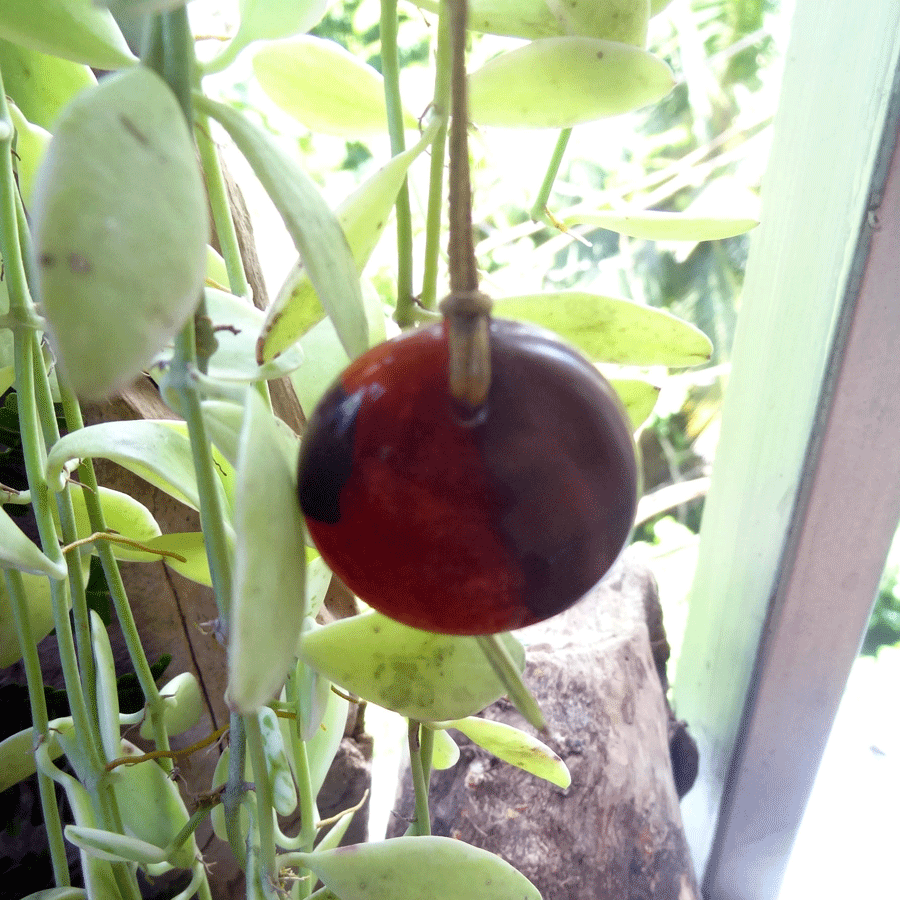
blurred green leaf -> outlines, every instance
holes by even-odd
[[[592,361],[627,365],[684,367],[697,365],[708,361],[712,347],[707,337],[695,327],[661,310],[639,305],[628,300],[576,291],[562,291],[498,299],[494,302],[494,313],[499,316],[532,322],[556,332],[586,354]]]

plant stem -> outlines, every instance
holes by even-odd
[[[87,604],[85,579],[79,554],[75,554],[67,560],[68,576],[81,680],[91,715],[91,723],[99,723],[96,692],[96,675],[90,629],[90,619]],[[60,439],[59,431],[49,384],[43,364],[43,359],[38,346],[32,355],[36,402],[44,438],[44,445],[47,450]],[[78,538],[73,505],[68,486],[56,494],[56,502],[59,515],[61,536],[64,543],[69,544]],[[98,729],[94,738],[100,746],[100,735]]]
[[[132,665],[144,696],[148,715],[153,731],[156,750],[166,750],[170,749],[169,738],[164,722],[164,706],[143,648],[116,558],[110,545],[102,540],[95,545]],[[96,474],[91,459],[81,461],[78,478],[84,486],[83,495],[91,529],[96,533],[106,531],[105,517],[100,502]],[[65,384],[60,384],[62,405],[67,429],[70,433],[84,428],[81,410],[77,399]],[[168,771],[173,771],[172,760],[163,759],[160,764]]]
[[[427,309],[435,309],[437,301],[437,287],[443,203],[444,168],[451,96],[451,42],[448,0],[441,0],[440,14],[437,31],[436,70],[433,104],[435,113],[441,117],[441,124],[432,144],[425,239],[423,283],[420,298],[421,305]]]
[[[243,870],[247,866],[246,847],[241,837],[240,822],[240,809],[245,793],[244,777],[246,756],[246,737],[243,717],[236,713],[232,713],[230,718],[229,741],[230,748],[228,778],[222,797],[228,841],[237,862]]]
[[[33,727],[43,741],[49,740],[48,720],[40,662],[32,631],[24,584],[20,571],[3,569],[4,575],[25,670]],[[62,825],[53,782],[45,773],[38,770],[38,785],[42,811],[47,834],[54,877],[57,887],[70,886],[70,881]]]
[[[495,672],[508,691],[509,697],[519,711],[531,725],[543,734],[547,734],[547,727],[542,713],[536,701],[524,683],[518,668],[497,634],[477,636],[478,642]]]
[[[229,287],[232,293],[240,297],[246,297],[249,291],[226,188],[221,162],[210,134],[210,121],[207,115],[197,112],[195,116],[195,135],[206,183],[208,197],[215,230],[228,275]]]
[[[255,786],[261,859],[263,869],[262,876],[274,882],[277,876],[276,859],[273,824],[274,802],[272,786],[266,762],[263,740],[258,717],[254,713],[243,717]]]
[[[397,155],[405,150],[404,121],[399,79],[399,61],[397,41],[397,0],[381,0],[380,38],[381,42],[381,55],[390,142],[392,155]],[[407,180],[405,178],[396,200],[397,242],[398,246],[397,295],[395,320],[402,328],[413,324],[413,255],[411,215]]]
[[[546,172],[534,203],[528,214],[533,221],[548,222],[546,210],[552,189],[560,168],[571,134],[571,128],[561,130]]]
[[[300,739],[300,724],[301,718],[300,699],[297,688],[300,669],[305,664],[299,661],[286,684],[286,696],[296,717],[290,724],[291,748],[295,763],[295,777],[298,789],[301,820],[299,850],[312,851],[316,832],[316,816],[315,795],[313,791],[306,743]]]
[[[424,730],[418,721],[408,720],[408,737],[410,764],[415,797],[415,818],[411,828],[412,833],[418,836],[430,835],[431,831],[430,822],[430,813],[428,801],[428,777],[423,766],[420,742],[420,731]]]

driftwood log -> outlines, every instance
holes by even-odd
[[[533,881],[545,900],[693,900],[700,897],[683,829],[670,751],[670,732],[685,782],[690,781],[690,740],[672,719],[659,675],[667,656],[655,581],[636,553],[628,552],[591,596],[564,615],[520,632],[528,643],[526,681],[542,707],[552,736],[549,743],[571,769],[572,785],[565,791],[503,762],[454,733],[461,746],[460,762],[447,771],[435,773],[430,784],[433,833],[451,836],[499,854]],[[389,829],[392,837],[403,833],[413,815],[413,796],[408,772],[402,783],[397,812]],[[515,709],[503,699],[486,710],[484,716],[529,730]],[[651,644],[648,619],[654,627],[656,654]]]

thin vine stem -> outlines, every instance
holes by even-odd
[[[429,187],[426,218],[423,279],[420,301],[421,306],[429,310],[436,309],[443,203],[444,172],[451,94],[451,43],[448,0],[441,0],[440,13],[437,30],[437,42],[435,58],[436,70],[434,93],[432,102],[435,113],[441,117],[441,123],[431,148]]]
[[[76,556],[67,559],[68,578],[81,680],[89,708],[92,725],[96,726],[94,738],[100,747],[99,714],[97,707],[96,676],[90,626],[90,618],[87,604],[86,585],[80,557]],[[60,435],[49,384],[43,364],[43,358],[38,349],[32,356],[36,403],[45,444],[47,450],[59,440]],[[56,494],[56,502],[59,516],[61,537],[66,544],[78,538],[75,516],[70,490],[66,488]]]
[[[552,189],[559,172],[569,141],[572,132],[571,128],[561,130],[546,172],[533,205],[529,212],[531,219],[535,221],[548,222],[547,207]]]
[[[49,725],[40,662],[32,630],[23,579],[20,571],[4,569],[4,576],[20,648],[22,652],[33,726],[43,742],[49,739]],[[62,825],[53,782],[44,772],[38,771],[38,784],[40,801],[47,834],[52,867],[55,881],[59,888],[71,885]]]
[[[246,736],[243,716],[233,712],[230,717],[229,742],[229,757],[228,778],[222,794],[222,799],[228,842],[239,866],[245,870],[247,863],[246,847],[241,835],[240,820],[240,810],[246,791],[244,780],[246,757]]]
[[[249,287],[246,277],[220,159],[214,142],[211,137],[209,116],[196,111],[194,132],[207,189],[207,193],[215,230],[226,269],[231,293],[241,298],[249,295]]]
[[[381,0],[380,34],[382,67],[390,142],[392,155],[396,155],[405,151],[404,120],[399,78],[400,71],[397,38],[398,25],[397,12],[397,0]],[[397,272],[397,294],[395,320],[401,327],[407,327],[414,322],[413,272],[413,250],[412,227],[408,183],[405,178],[396,200],[397,246],[398,259]]]
[[[96,545],[97,552],[130,659],[143,694],[157,749],[166,751],[170,749],[169,738],[164,722],[164,703],[154,680],[149,662],[144,651],[118,564],[110,545],[100,540]],[[94,466],[89,458],[81,462],[78,472],[79,481],[84,485],[83,495],[90,526],[95,533],[107,531],[105,518],[99,497],[99,489]],[[69,432],[81,430],[84,426],[81,409],[76,397],[65,384],[60,384],[60,390],[64,418]],[[162,764],[167,770],[172,771],[171,762],[165,760]]]
[[[254,714],[243,716],[248,750],[250,757],[254,780],[258,818],[257,825],[259,834],[261,859],[263,868],[263,877],[275,881],[277,877],[276,862],[276,853],[273,824],[274,799],[272,785],[267,766],[261,729],[258,717]]]
[[[428,775],[423,766],[420,740],[421,724],[415,720],[408,720],[408,739],[410,764],[415,800],[415,817],[411,827],[412,833],[418,836],[431,835],[431,826],[428,793]]]

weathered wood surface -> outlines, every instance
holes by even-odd
[[[532,880],[546,900],[671,900],[689,900],[700,897],[683,829],[669,750],[670,715],[657,669],[669,651],[659,639],[655,658],[647,626],[647,610],[655,621],[659,605],[652,575],[636,554],[630,551],[589,598],[564,615],[520,633],[528,642],[526,681],[540,703],[553,736],[549,743],[571,769],[572,785],[565,791],[500,761],[463,739],[460,760],[454,768],[433,775],[431,794],[434,833],[456,837],[499,854]],[[413,811],[411,788],[407,777],[390,831],[394,835],[404,832]],[[489,718],[528,728],[508,702],[500,700],[484,713]]]

